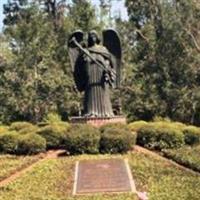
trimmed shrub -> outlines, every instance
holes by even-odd
[[[162,128],[172,128],[176,130],[182,131],[185,127],[187,127],[186,125],[180,122],[173,122],[169,121],[169,119],[165,118],[167,119],[163,118],[161,121],[161,117],[153,119],[156,121],[152,122],[140,121],[136,121],[129,124],[128,126],[131,130],[132,131],[136,132],[140,130],[142,128],[146,126],[150,126]]]
[[[154,127],[163,129],[161,128],[169,128],[177,130],[182,131],[183,125],[182,123],[176,122],[161,121],[157,122],[149,122],[148,125]],[[184,126],[185,128],[185,125]]]
[[[189,145],[199,144],[200,142],[200,128],[193,126],[190,126],[186,127],[183,131],[185,139],[185,143]]]
[[[102,128],[101,129],[100,150],[101,153],[112,153],[110,154],[119,153],[124,153],[131,149],[135,143],[136,139],[136,134],[131,133],[127,126],[115,126],[111,125],[109,126],[107,125],[105,129],[105,126]]]
[[[182,131],[183,129],[187,127],[187,125],[180,122],[172,122],[174,128]]]
[[[44,122],[49,123],[53,123],[62,122],[61,117],[61,116],[56,113],[54,113],[50,112],[52,113],[48,113],[44,120]]]
[[[127,124],[119,123],[108,123],[110,124],[106,124],[100,127],[100,132],[104,132],[106,130],[112,128],[110,129],[115,128],[120,129],[124,129],[128,131],[130,131],[130,130]]]
[[[0,125],[0,134],[4,134],[4,133],[8,132],[8,127],[6,126]]]
[[[13,130],[18,131],[22,129],[27,128],[34,126],[34,125],[28,122],[13,122],[10,126],[9,130]]]
[[[179,130],[175,130],[175,129],[169,126],[170,127],[165,127],[153,126],[152,124],[141,128],[138,132],[137,138],[137,142],[140,146],[141,145],[150,149],[154,149],[159,150],[164,149],[182,147],[180,146],[184,145],[184,137],[183,133]]]
[[[21,134],[35,133],[38,129],[38,128],[37,126],[32,124],[28,122],[14,122],[14,124],[13,122],[9,128],[9,130],[13,131],[12,130],[16,131]]]
[[[0,152],[4,153],[15,154],[25,154],[23,155],[31,154],[35,154],[40,152],[44,152],[46,149],[46,140],[40,136],[34,133],[27,134],[21,135],[18,133],[14,131],[12,131],[4,134],[0,135]]]
[[[153,119],[154,122],[171,122],[171,119],[167,117],[155,116]]]
[[[38,131],[38,127],[34,125],[33,125],[29,127],[26,127],[22,129],[19,130],[18,133],[23,134],[36,133]]]
[[[129,127],[131,131],[136,132],[140,129],[148,124],[148,122],[144,121],[140,120],[142,121],[136,121],[129,124],[128,123],[128,127]]]
[[[65,134],[69,128],[69,125],[70,124],[62,122],[64,123],[54,124],[48,125],[39,129],[36,133],[43,137],[45,140],[46,138],[47,148],[50,149],[54,149],[61,148],[63,144],[63,139],[64,141]]]
[[[83,153],[95,154],[99,152],[99,146],[100,134],[98,129],[86,124],[74,124],[76,125],[72,125],[69,130],[66,134],[64,142],[64,146],[67,151],[71,154],[85,154]]]
[[[0,135],[0,152],[14,154],[18,151],[17,150],[19,142],[19,136],[20,136],[17,132],[13,131],[14,132],[8,132],[4,134]]]
[[[17,154],[22,154],[27,155],[36,154],[42,152],[44,152],[46,149],[46,140],[42,137],[39,135],[34,133],[30,133],[30,134],[21,135],[19,138],[19,142],[17,150]]]

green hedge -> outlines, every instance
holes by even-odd
[[[0,134],[3,134],[9,131],[7,130],[10,129],[6,126],[0,125]]]
[[[100,128],[101,133],[100,146],[100,152],[103,153],[112,153],[110,154],[119,153],[124,153],[126,152],[132,148],[136,141],[136,134],[133,134],[129,128],[128,129],[127,125],[119,124],[109,124],[111,125],[106,125]]]
[[[152,149],[158,150],[176,148],[180,147],[185,144],[193,145],[200,143],[200,128],[193,126],[187,126],[179,122],[161,121],[150,122],[140,121],[133,122],[128,125],[124,124],[108,124],[103,126],[98,129],[85,124],[69,125],[68,123],[61,121],[59,117],[50,114],[47,125],[39,128],[31,123],[25,122],[18,122],[12,123],[10,127],[1,125],[0,128],[0,151],[5,153],[32,154],[42,152],[46,149],[50,149],[65,148],[71,154],[94,153],[123,153],[128,151],[135,144],[136,138],[136,134],[133,133],[137,131],[137,143],[142,146]]]
[[[18,133],[22,134],[35,133],[38,131],[38,127],[33,125],[34,126],[26,127],[24,128],[19,130]]]
[[[14,122],[10,125],[9,130],[13,131],[11,130],[19,131],[23,129],[31,128],[35,126],[34,125],[28,122]]]
[[[183,131],[185,138],[185,143],[191,145],[200,144],[200,128],[198,128],[194,126],[190,126],[186,127]]]
[[[13,131],[12,132],[8,132],[1,135],[0,136],[0,152],[5,153],[16,154],[17,152],[20,136],[17,132]]]
[[[149,125],[142,128],[138,131],[137,139],[137,143],[142,146],[146,147],[150,149],[154,149],[159,150],[164,149],[182,147],[180,146],[184,145],[184,137],[183,133],[179,130],[177,130],[169,126],[168,127],[164,127]]]
[[[14,131],[13,131],[0,135],[0,152],[2,153],[17,154],[21,154],[25,155],[30,154],[35,154],[40,152],[44,152],[46,149],[46,141],[40,136],[34,133],[20,135],[20,134]]]
[[[131,131],[136,132],[141,128],[148,124],[148,122],[144,121],[140,120],[142,121],[136,121],[128,124],[128,128],[129,127]]]
[[[86,124],[75,124],[77,125],[72,125],[67,133],[66,133],[64,142],[64,146],[67,151],[71,154],[85,154],[83,153],[95,154],[99,152],[99,146],[100,134],[98,129]]]
[[[100,132],[103,132],[108,129],[113,129],[111,128],[115,129],[113,128],[121,129],[125,130],[130,131],[129,126],[128,128],[127,124],[117,123],[110,123],[105,125],[104,125],[99,128]]]
[[[9,128],[10,131],[14,131],[12,130],[16,131],[21,134],[36,133],[38,129],[38,127],[37,126],[32,124],[28,122],[15,122],[11,124]]]
[[[49,123],[49,124],[62,122],[61,116],[56,113],[51,113],[53,112],[49,113],[48,113],[46,117],[44,118],[44,122]]]
[[[41,152],[45,152],[46,150],[46,140],[42,137],[37,134],[33,133],[28,134],[22,135],[19,137],[19,141],[17,150],[17,154],[22,154],[27,155],[36,154]]]
[[[136,132],[140,130],[140,129],[150,125],[151,126],[162,128],[172,128],[176,130],[183,131],[183,129],[187,127],[188,126],[180,122],[174,122],[165,120],[161,121],[148,122],[144,121],[140,120],[142,121],[137,121],[129,123],[128,126],[132,131],[136,131]]]
[[[47,148],[50,149],[55,149],[62,148],[63,144],[63,139],[64,141],[65,134],[69,128],[69,125],[70,124],[62,122],[64,123],[57,123],[48,125],[41,128],[36,132],[45,139],[47,143]]]

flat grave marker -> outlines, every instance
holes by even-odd
[[[106,159],[102,160],[87,160],[79,161],[76,163],[75,172],[75,177],[73,194],[76,195],[80,195],[94,193],[105,193],[114,192],[118,193],[123,192],[136,192],[135,186],[130,169],[128,164],[128,160],[120,159]]]

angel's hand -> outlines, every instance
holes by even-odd
[[[90,62],[90,58],[85,54],[83,54],[83,60],[86,62]]]
[[[106,71],[104,74],[104,78],[105,82],[109,82],[110,81],[110,77],[108,73]]]
[[[115,75],[113,71],[110,71],[110,78],[113,83],[115,79]]]

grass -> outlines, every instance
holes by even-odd
[[[163,155],[177,162],[178,163],[183,165],[196,171],[200,172],[200,145],[196,146],[185,146],[181,148],[177,149],[163,150]]]
[[[38,160],[39,156],[23,156],[5,155],[0,155],[0,181],[6,178],[15,172],[25,167],[37,160]]]
[[[153,157],[148,155],[140,154],[132,154],[130,159],[131,161],[130,163],[133,174],[136,181],[136,188],[141,191],[147,191],[149,194],[149,200],[167,200],[165,199],[173,200],[185,200],[189,199],[194,200],[198,200],[200,193],[199,189],[200,185],[200,176],[196,176],[190,173],[177,168],[167,162],[162,161],[158,158]]]
[[[43,160],[34,166],[32,170],[23,175],[15,181],[7,186],[0,188],[0,200],[72,200],[76,199],[81,200],[136,200],[137,198],[131,194],[122,194],[118,195],[114,194],[110,195],[102,195],[73,197],[71,196],[73,184],[73,177],[75,161],[85,159],[95,159],[119,157],[128,158],[132,173],[136,183],[137,191],[147,191],[150,200],[185,200],[187,199],[198,200],[200,193],[199,189],[200,187],[200,176],[196,176],[191,173],[179,169],[166,162],[162,161],[157,158],[137,152],[133,152],[122,156],[120,155],[115,156],[105,155],[99,155],[93,156],[85,155],[73,157],[64,157],[56,159]]]
[[[95,158],[91,156],[81,156],[79,157],[74,157],[54,159],[46,160],[42,161],[29,172],[17,180],[13,183],[5,187],[0,190],[0,200],[36,200],[34,199],[43,200],[71,200],[77,198],[71,197],[72,192],[73,180],[74,166],[76,159]],[[126,199],[134,200],[132,193],[124,195],[115,196],[117,195],[112,196],[114,197],[109,196],[108,198],[104,195],[93,196],[87,197],[81,197],[77,199],[85,200],[91,199],[98,200],[105,199],[122,200]]]

